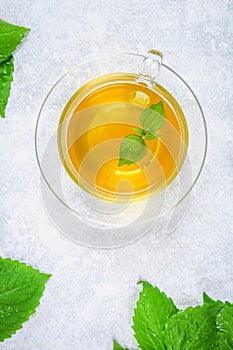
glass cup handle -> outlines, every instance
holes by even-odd
[[[136,80],[138,82],[142,82],[148,84],[146,85],[154,86],[156,82],[155,81],[156,78],[159,72],[161,64],[163,59],[163,55],[160,51],[152,49],[147,52],[147,53],[142,62]]]

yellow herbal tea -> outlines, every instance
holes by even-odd
[[[165,89],[158,85],[153,88],[148,87],[147,85],[136,81],[136,75],[115,73],[97,78],[87,83],[74,94],[67,104],[60,119],[58,133],[58,142],[60,155],[65,168],[74,181],[86,191],[105,200],[127,199],[131,198],[136,200],[145,198],[148,194],[159,192],[172,181],[182,166],[186,154],[188,143],[188,130],[185,118],[181,109],[176,101]],[[146,140],[147,152],[145,156],[137,162],[129,165],[118,166],[121,143],[123,138],[130,134],[136,133],[133,128],[142,128],[139,121],[142,110],[162,101],[165,109],[165,123],[158,131],[160,137],[153,140]]]

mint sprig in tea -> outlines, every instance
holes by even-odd
[[[132,198],[136,200],[145,198],[149,193],[158,192],[172,181],[180,169],[185,158],[188,142],[188,132],[186,120],[180,107],[172,95],[162,87],[156,84],[153,88],[143,83],[137,82],[135,74],[115,73],[103,76],[90,81],[76,92],[68,102],[62,114],[59,124],[58,141],[60,154],[65,168],[74,181],[86,191],[105,200],[127,199]]]
[[[142,128],[132,128],[140,135],[131,134],[127,135],[122,141],[120,152],[120,157],[119,161],[118,166],[121,166],[125,164],[131,164],[141,159],[146,155],[147,151],[146,149],[147,147],[145,140],[153,140],[159,137],[160,135],[154,132],[161,128],[164,122],[165,113],[162,100],[160,102],[155,105],[151,105],[150,107],[143,110],[139,119],[142,126]]]

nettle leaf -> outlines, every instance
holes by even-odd
[[[23,38],[25,35],[29,30],[29,29],[19,26],[14,25],[6,22],[2,20],[0,20],[0,63],[6,60],[12,53],[20,43]]]
[[[221,309],[222,309],[225,304],[225,303],[219,300],[216,300],[216,301],[212,299],[204,292],[203,293],[203,302],[204,306],[209,307],[209,312],[214,316],[216,316]]]
[[[144,129],[137,128],[133,128],[134,132],[135,130],[141,137],[144,133]]]
[[[123,140],[121,144],[120,153],[120,159],[118,164],[118,168],[119,167],[125,164],[131,164],[136,162],[141,159],[145,156],[147,151],[146,146],[144,139],[149,140],[153,140],[160,137],[160,134],[155,133],[155,131],[161,128],[164,123],[165,119],[165,112],[162,100],[160,102],[147,108],[142,111],[140,118],[140,122],[143,128],[134,127],[133,130],[140,135],[131,134],[126,136]]]
[[[44,290],[46,281],[50,278],[51,275],[41,273],[37,270],[18,261],[7,258],[7,259],[0,258],[0,342],[4,341],[4,339],[9,338],[19,329],[22,328],[22,324],[29,319],[30,316],[34,313],[36,308],[39,304],[39,302]]]
[[[219,331],[218,333],[219,349],[224,350],[232,350],[233,348],[233,305],[229,303],[223,307],[217,315],[216,318],[216,324],[217,328]]]
[[[149,140],[153,140],[160,137],[161,135],[154,132],[143,129],[137,128],[133,128],[133,130],[137,132],[140,136],[144,136],[145,138],[145,139]]]
[[[159,103],[143,110],[140,117],[140,122],[144,129],[153,132],[161,128],[165,121],[165,113],[162,100]]]
[[[159,103],[151,105],[150,108],[151,109],[162,115],[164,118],[165,116],[165,111],[164,106],[162,101],[159,102]]]
[[[5,117],[5,111],[8,100],[9,94],[10,96],[11,83],[13,79],[13,73],[14,69],[13,60],[14,60],[12,55],[8,59],[0,64],[0,117]]]
[[[113,350],[128,350],[128,348],[124,348],[119,345],[119,342],[118,344],[116,340],[113,340]]]
[[[212,299],[205,293],[203,293],[203,306],[189,307],[183,311],[177,309],[172,300],[165,295],[165,293],[161,293],[158,288],[152,286],[147,282],[139,282],[143,284],[143,288],[139,296],[134,313],[133,319],[134,323],[133,328],[135,333],[135,337],[141,349],[146,350],[211,350],[215,349],[222,350],[233,350],[233,304]]]
[[[217,333],[215,325],[215,317],[209,312],[209,308],[204,306],[198,306],[194,308],[190,307],[183,311],[180,311],[172,316],[168,322],[166,329],[164,333],[164,340],[166,344],[166,350],[182,350],[186,349],[193,350],[208,350],[216,348],[217,340]]]
[[[162,135],[158,134],[157,134],[153,132],[149,131],[145,131],[145,138],[148,140],[153,140],[160,137]]]
[[[163,340],[163,333],[166,325],[169,319],[173,314],[177,313],[178,310],[171,299],[167,297],[165,293],[161,292],[158,288],[153,286],[147,282],[139,282],[143,284],[143,288],[139,296],[139,299],[137,303],[134,312],[133,323],[133,329],[135,333],[135,337],[140,347],[144,350],[166,350]]]
[[[214,306],[216,305],[216,301],[212,299],[204,292],[203,293],[203,304],[207,306]]]
[[[131,134],[125,137],[122,141],[120,149],[120,159],[118,165],[119,167],[125,164],[131,164],[136,162],[143,158],[146,155],[147,151],[146,144],[144,140],[139,135]]]

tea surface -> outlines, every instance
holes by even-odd
[[[168,92],[158,85],[153,89],[141,83],[137,83],[135,75],[111,74],[92,80],[75,93],[66,106],[60,119],[58,137],[59,148],[63,163],[70,176],[85,190],[106,200],[114,200],[118,198],[126,198],[141,199],[146,197],[149,193],[159,191],[172,181],[181,167],[186,155],[188,140],[188,131],[185,118],[177,102]],[[146,140],[147,148],[147,153],[145,157],[136,163],[129,165],[118,166],[120,148],[122,140],[126,135],[134,133],[132,127],[141,127],[139,120],[141,112],[146,108],[163,100],[165,111],[165,123],[158,132],[162,136],[153,140]]]

